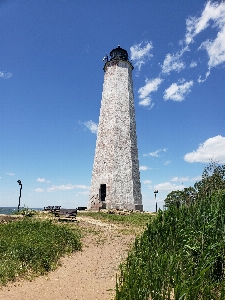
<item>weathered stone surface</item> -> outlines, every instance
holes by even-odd
[[[90,195],[88,209],[92,209],[97,210],[102,207],[110,209],[143,210],[140,180],[136,128],[133,90],[132,75],[132,66],[130,62],[126,60],[115,60],[106,62],[104,69],[105,72],[101,105],[95,154],[92,176]],[[106,184],[106,197],[104,202],[100,201],[99,196],[99,189],[101,184]]]

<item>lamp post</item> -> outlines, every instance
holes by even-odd
[[[158,192],[158,190],[155,190],[154,192],[155,196],[155,200],[156,208],[156,213],[157,211],[157,206],[156,195]]]
[[[17,181],[20,186],[20,194],[19,198],[18,211],[19,213],[20,201],[21,195],[22,185],[21,180],[19,180]]]

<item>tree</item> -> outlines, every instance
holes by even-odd
[[[180,191],[173,191],[166,196],[165,203],[165,207],[175,206],[179,207],[182,205],[190,205],[201,199],[212,195],[212,193],[225,189],[225,165],[221,165],[217,162],[212,159],[208,166],[205,167],[202,176],[202,180],[195,183],[193,187],[184,188],[184,190]]]
[[[225,189],[225,165],[219,165],[218,162],[211,160],[210,164],[204,168],[201,181],[195,183],[194,187],[196,190],[198,194],[198,198],[209,196],[214,192],[220,190]]]
[[[184,188],[184,190],[180,191],[181,190],[173,191],[167,195],[167,197],[165,200],[165,206],[168,207],[173,205],[174,206],[180,207],[182,205],[189,205],[195,202],[197,195],[195,188],[191,187],[187,187],[189,188]]]

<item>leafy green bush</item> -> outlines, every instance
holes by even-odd
[[[15,280],[16,276],[36,275],[45,273],[56,268],[59,258],[66,253],[81,249],[80,235],[78,231],[67,226],[63,225],[57,225],[48,220],[49,221],[34,220],[25,218],[21,221],[13,222],[6,224],[0,224],[0,284],[5,284],[10,280]]]
[[[117,280],[116,295],[116,300],[131,299],[155,299],[153,300],[178,299],[192,300],[199,299],[225,299],[224,265],[225,261],[225,191],[221,190],[189,206],[186,205],[179,208],[172,206],[165,212],[159,211],[158,216],[148,225],[147,229],[141,237],[136,239],[135,246],[129,254],[126,262],[121,267],[121,274]]]

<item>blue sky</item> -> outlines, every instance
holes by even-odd
[[[134,66],[133,76],[139,157],[144,210],[155,211],[154,190],[158,190],[157,200],[159,208],[163,206],[163,201],[169,192],[192,185],[199,180],[205,165],[213,158],[225,164],[225,128],[224,123],[225,101],[225,3],[212,1],[160,1],[156,0],[142,1],[112,1],[32,0],[28,1],[2,0],[0,4],[0,199],[0,206],[17,206],[19,194],[18,178],[22,181],[23,186],[21,204],[30,207],[43,207],[49,205],[58,205],[69,208],[87,205],[94,155],[104,73],[102,58],[118,45],[127,50]]]

